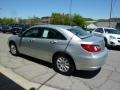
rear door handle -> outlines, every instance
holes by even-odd
[[[58,41],[53,41],[55,40],[49,42],[52,44],[56,44],[57,42]]]
[[[31,40],[28,41],[31,42],[35,41],[35,39],[31,39]]]

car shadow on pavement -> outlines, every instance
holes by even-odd
[[[116,46],[112,47],[114,46],[110,46],[106,48],[109,50],[111,50],[120,51],[120,46]]]
[[[51,68],[53,68],[53,65],[50,63],[36,58],[31,57],[26,55],[20,54],[19,57],[23,58],[32,62],[43,65],[44,66]]]
[[[75,71],[72,75],[72,76],[77,77],[88,79],[93,78],[100,72],[101,68],[100,69],[92,71],[79,70],[75,70]],[[22,55],[18,55],[21,57],[25,59],[35,63],[40,64],[49,68],[53,68],[53,65],[51,63],[38,59],[28,56],[24,55],[20,54]]]
[[[97,74],[98,75],[101,70],[101,68],[98,69],[93,71],[80,70],[76,70],[73,74],[72,76],[77,77],[88,79],[94,78]]]

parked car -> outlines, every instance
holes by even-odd
[[[99,28],[95,29],[92,33],[95,35],[104,37],[104,41],[105,39],[106,46],[120,46],[120,31],[113,28],[109,28],[105,27],[103,28]]]
[[[120,30],[120,23],[117,23],[116,25],[116,29]]]
[[[2,25],[0,23],[0,33],[2,29]]]
[[[22,29],[19,24],[10,24],[9,26],[12,28],[11,31],[12,34],[16,34],[20,32],[21,32]]]
[[[90,34],[78,27],[67,26],[61,25],[36,25],[38,26],[33,26],[21,34],[17,35],[15,35],[9,38],[8,42],[11,54],[13,55],[17,55],[21,53],[27,55],[43,60],[47,61],[48,62],[53,63],[54,69],[60,73],[68,75],[72,74],[75,70],[75,69],[80,70],[96,70],[100,68],[104,63],[107,56],[107,50],[105,47],[104,43],[104,39],[100,37],[94,36]]]
[[[6,33],[8,32],[9,34],[11,31],[11,27],[10,26],[6,24],[2,24],[1,27],[1,32]]]
[[[8,26],[12,27],[11,33],[15,35],[20,33],[24,31],[28,28],[29,28],[29,25],[21,24],[11,24]]]

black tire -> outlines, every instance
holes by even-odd
[[[3,33],[6,33],[6,31],[3,31]]]
[[[14,32],[11,33],[14,35],[16,35],[16,33]]]
[[[13,42],[9,44],[10,52],[12,55],[17,56],[18,56],[19,53],[17,48],[15,44],[15,42],[14,44]],[[13,51],[14,48],[15,51]]]
[[[108,43],[106,38],[104,38],[106,48],[107,47],[108,49]]]
[[[67,75],[71,75],[75,70],[75,66],[73,60],[67,55],[61,54],[56,56],[55,55],[53,62],[54,70],[62,74]],[[70,68],[66,71],[63,71],[58,68],[59,65],[57,65],[58,59],[61,58],[61,57],[67,60],[67,64],[70,63],[68,64],[70,65],[66,66]]]

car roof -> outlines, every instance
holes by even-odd
[[[54,25],[49,24],[45,25],[36,25],[31,27],[48,27],[58,29],[56,28],[67,29],[71,29],[72,27],[73,26],[63,25]]]

